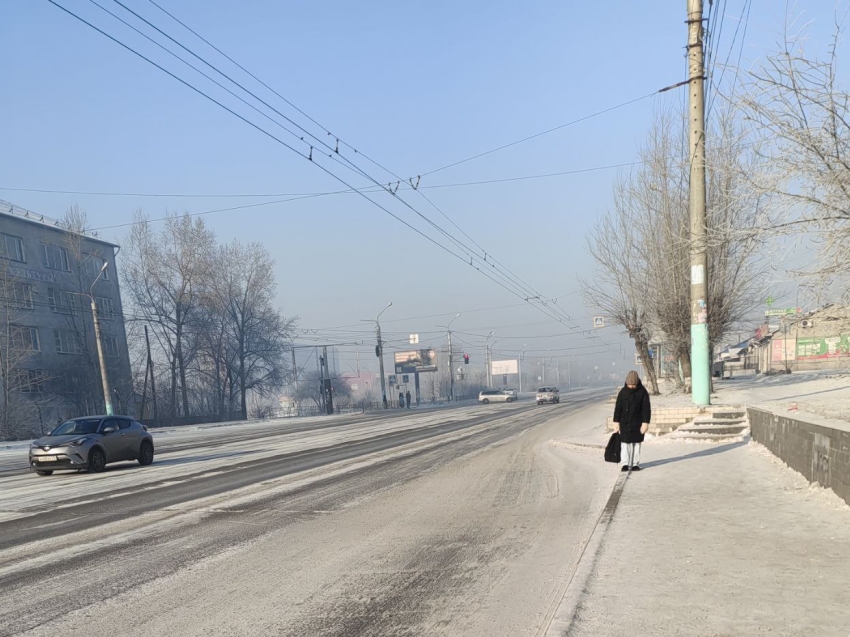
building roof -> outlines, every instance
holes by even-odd
[[[119,247],[117,244],[101,239],[96,231],[77,232],[69,229],[64,226],[61,221],[49,217],[26,209],[6,201],[0,199],[0,216],[11,216],[21,221],[33,224],[45,228],[65,233],[77,234],[83,236],[88,240],[100,243],[114,248]]]

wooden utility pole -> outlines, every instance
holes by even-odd
[[[690,197],[689,201],[690,221],[691,283],[691,352],[692,374],[692,402],[697,405],[706,405],[710,404],[711,361],[709,341],[708,310],[708,275],[706,247],[706,184],[705,161],[705,85],[703,29],[703,0],[687,0],[688,17],[687,22],[688,27],[690,164]]]

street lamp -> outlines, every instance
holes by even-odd
[[[376,354],[379,359],[380,375],[381,379],[382,401],[384,409],[388,409],[388,403],[387,399],[385,377],[383,355],[383,345],[381,335],[381,330],[379,322],[380,316],[394,304],[390,301],[381,312],[379,312],[375,320],[376,326],[377,337]],[[360,319],[363,321],[372,322],[368,319]]]
[[[95,285],[104,273],[108,265],[108,261],[105,260],[97,276],[91,285],[89,293],[71,293],[82,296],[88,296],[92,312],[95,338],[98,355],[106,415],[113,415],[113,408],[105,361],[100,328],[96,303],[93,291]]]

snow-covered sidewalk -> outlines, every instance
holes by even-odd
[[[582,589],[570,635],[750,635],[767,633],[779,635],[848,635],[850,607],[847,603],[850,575],[850,508],[832,492],[813,486],[757,444],[693,445],[679,443],[657,444],[644,444],[641,472],[632,474],[625,482],[617,508],[604,531],[598,553],[584,558],[595,560]]]

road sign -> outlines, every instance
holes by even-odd
[[[778,316],[793,315],[798,313],[799,308],[785,308],[781,309],[770,309],[765,312],[765,316]]]
[[[409,337],[409,344],[418,344],[419,342],[419,334],[410,334]]]
[[[639,366],[643,366],[643,360],[641,355],[636,353],[635,354],[635,364]]]
[[[596,328],[604,328],[605,326],[605,318],[602,316],[594,316],[593,319],[593,327]]]

